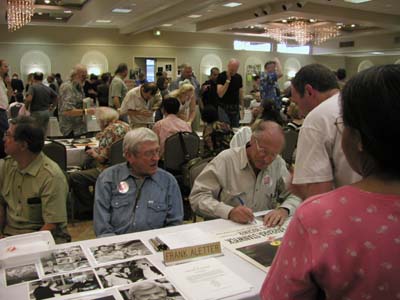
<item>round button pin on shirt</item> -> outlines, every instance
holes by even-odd
[[[123,181],[121,181],[118,185],[118,191],[123,194],[127,193],[129,190],[129,186],[127,182]]]

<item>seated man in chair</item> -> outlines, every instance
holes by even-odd
[[[10,236],[44,230],[49,230],[58,244],[71,241],[66,229],[67,219],[66,202],[68,189],[66,178],[59,166],[42,152],[44,144],[44,130],[38,126],[31,117],[20,117],[10,121],[10,126],[4,137],[5,151],[9,156],[0,161],[0,237]]]
[[[224,218],[240,223],[252,222],[254,218],[253,211],[273,210],[263,217],[265,225],[270,226],[282,225],[288,216],[293,214],[301,200],[289,192],[285,186],[285,179],[289,174],[284,161],[279,155],[284,145],[284,138],[283,131],[280,125],[272,121],[259,120],[253,126],[253,133],[250,140],[245,146],[229,149],[222,152],[211,161],[196,179],[190,195],[190,202],[194,211],[207,216]]]
[[[175,178],[167,172],[157,167],[160,156],[160,149],[158,137],[153,131],[147,128],[138,128],[128,132],[124,138],[123,149],[126,162],[108,168],[100,175],[96,183],[94,211],[94,227],[96,236],[100,237],[141,231],[181,224],[183,219],[183,205],[180,190]]]

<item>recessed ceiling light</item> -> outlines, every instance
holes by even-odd
[[[378,51],[375,51],[373,52],[370,53],[376,55],[380,55],[384,54],[384,52]]]
[[[312,23],[318,22],[317,21],[317,20],[312,18],[308,20]]]
[[[372,0],[343,0],[346,2],[355,3],[353,4],[358,4],[368,2]]]
[[[98,19],[100,20],[96,20],[96,23],[111,23],[111,20],[104,20]]]
[[[174,25],[172,24],[166,23],[161,25],[161,26],[166,27],[170,27]]]
[[[69,14],[73,13],[72,12],[71,10],[64,10],[64,13]]]
[[[242,5],[242,3],[236,2],[231,2],[223,4],[223,6],[232,8],[235,7]]]
[[[254,28],[253,24],[252,26],[250,26],[251,29],[255,29]]]
[[[38,15],[43,15],[43,13],[42,12],[38,12]]]
[[[125,13],[129,13],[133,10],[129,8],[115,8],[111,11],[114,13],[123,13],[127,14]]]
[[[46,0],[44,1],[46,4],[50,4],[52,2],[50,0]]]
[[[283,18],[282,23],[287,23],[288,22],[285,18],[284,20]]]
[[[203,16],[201,15],[193,14],[188,16],[190,18],[199,18]]]
[[[356,27],[356,24],[352,24],[350,25],[352,28]]]
[[[63,18],[61,17],[56,17],[56,20],[63,20]]]

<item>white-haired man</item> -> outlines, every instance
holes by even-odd
[[[183,219],[183,205],[180,191],[176,180],[172,175],[158,167],[158,162],[160,158],[160,147],[157,135],[151,130],[147,128],[138,128],[130,131],[126,134],[123,143],[123,149],[126,162],[108,168],[99,176],[96,183],[94,211],[94,228],[97,237],[122,234],[147,230],[181,224]]]
[[[273,210],[264,216],[264,224],[268,226],[282,225],[288,216],[293,214],[301,200],[286,189],[285,180],[289,175],[285,162],[279,155],[284,145],[284,137],[282,127],[275,122],[259,120],[254,126],[251,138],[247,145],[223,151],[210,162],[196,179],[190,195],[190,202],[194,211],[213,217],[218,217],[231,220],[240,223],[247,223],[254,220],[253,211]]]
[[[95,109],[85,109],[83,105],[84,94],[83,85],[87,77],[87,69],[84,65],[78,64],[73,69],[70,76],[70,80],[62,84],[59,91],[59,104],[58,111],[60,120],[59,124],[61,133],[66,137],[71,137],[78,136],[86,132],[85,114],[95,114]]]

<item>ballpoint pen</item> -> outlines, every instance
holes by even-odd
[[[236,197],[238,200],[241,206],[245,206],[244,200],[239,196],[236,196]],[[256,220],[255,219],[253,215],[253,220],[248,222],[250,224],[257,224]]]

